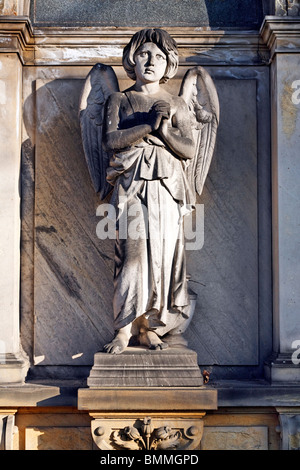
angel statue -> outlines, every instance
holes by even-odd
[[[191,68],[183,78],[179,96],[172,95],[161,86],[176,75],[178,67],[178,53],[176,43],[166,31],[159,29],[144,29],[135,33],[123,51],[123,67],[135,84],[121,93],[113,67],[98,63],[92,68],[85,81],[80,104],[80,122],[84,152],[94,188],[102,201],[110,194],[110,203],[117,212],[116,225],[113,307],[115,334],[114,339],[104,347],[104,351],[113,354],[121,354],[134,338],[142,345],[154,349],[163,349],[172,343],[172,338],[180,333],[190,317],[190,302],[187,283],[183,217],[194,208],[196,201],[196,193],[200,195],[208,172],[214,149],[219,116],[219,107],[216,89],[209,74],[201,67]],[[138,236],[120,236],[120,223],[125,212],[129,220],[134,214]]]

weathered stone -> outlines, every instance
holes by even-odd
[[[23,382],[25,378],[28,367],[27,359],[22,356],[20,349],[19,324],[20,256],[20,209],[19,176],[21,140],[21,120],[19,112],[21,100],[22,72],[22,65],[16,54],[0,54],[0,142],[2,142],[2,149],[0,155],[1,175],[0,198],[1,211],[0,230],[1,247],[0,254],[0,264],[1,268],[0,277],[0,321],[1,325],[0,334],[0,383],[10,382]]]
[[[243,0],[236,8],[236,0],[227,0],[225,9],[222,1],[214,0],[187,0],[175,1],[156,0],[150,2],[146,0],[130,0],[125,2],[121,0],[111,2],[107,0],[74,1],[66,0],[62,2],[58,0],[44,1],[31,0],[31,18],[34,24],[39,26],[48,25],[85,25],[124,26],[144,25],[151,26],[194,26],[231,27],[258,28],[262,19],[262,5],[258,0]]]
[[[269,18],[265,22],[262,32],[267,41],[272,37],[272,48],[276,58],[273,62],[271,70],[274,90],[272,101],[272,154],[273,204],[272,208],[273,226],[273,306],[275,327],[274,332],[274,349],[277,357],[273,356],[270,360],[268,375],[270,380],[283,382],[290,381],[299,381],[300,376],[299,371],[300,320],[299,313],[300,294],[298,286],[300,277],[299,248],[299,216],[300,210],[299,185],[300,165],[298,155],[298,150],[300,130],[300,104],[299,93],[300,85],[298,72],[300,65],[300,19],[275,19]]]
[[[0,3],[0,15],[29,15],[30,5],[30,0],[1,0]]]
[[[95,353],[94,365],[87,381],[88,387],[126,387],[130,386],[135,387],[157,387],[162,386],[166,387],[183,386],[199,386],[203,385],[203,379],[198,365],[197,354],[193,351],[186,348],[170,348],[160,351],[153,351],[145,348],[137,347],[129,347],[121,355],[112,355],[104,353]]]
[[[212,426],[204,428],[204,434],[201,443],[201,450],[268,450],[268,428],[265,426],[220,426],[216,427]]]
[[[132,412],[159,412],[188,412],[192,410],[198,412],[217,409],[217,390],[206,386],[198,387],[110,387],[102,386],[95,388],[80,388],[78,391],[78,409],[88,411],[97,411],[101,413],[113,412],[117,413]]]
[[[94,418],[91,425],[92,436],[96,450],[140,450],[145,451],[186,450],[190,450],[199,449],[200,443],[203,433],[203,418],[206,413],[198,414],[192,417],[181,417],[169,416],[167,412],[163,418],[147,416],[145,418],[135,419],[134,417],[125,419],[121,416],[117,419],[102,419],[97,417],[97,414],[91,413]]]
[[[14,434],[17,434],[18,429],[15,425],[15,414],[16,410],[11,410],[6,412],[3,408],[0,412],[0,450],[14,450]]]
[[[300,413],[299,408],[277,408],[279,415],[280,425],[278,429],[280,433],[281,441],[281,450],[300,450]]]
[[[25,431],[25,449],[28,450],[83,450],[92,450],[92,439],[89,427],[71,427],[65,426],[61,427],[55,426],[38,426],[36,427],[27,427]]]

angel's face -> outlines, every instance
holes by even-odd
[[[138,48],[134,56],[136,80],[141,83],[146,83],[159,82],[163,77],[166,71],[167,63],[167,57],[165,53],[155,44],[148,41]]]

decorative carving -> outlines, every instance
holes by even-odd
[[[125,426],[119,426],[117,429],[118,422],[107,420],[99,420],[97,419],[92,422],[92,431],[93,439],[98,449],[103,450],[172,450],[191,450],[199,448],[203,432],[203,424],[200,420],[193,422],[187,420],[183,420],[179,427],[175,420],[172,424],[171,418],[169,423],[165,424],[150,417],[146,417],[143,419],[137,419],[134,423],[130,422]]]
[[[209,74],[201,66],[190,69],[183,78],[179,96],[168,93],[161,85],[176,75],[178,67],[178,53],[176,43],[166,31],[159,29],[144,29],[133,35],[123,52],[123,66],[128,75],[136,83],[125,91],[120,92],[118,80],[112,67],[102,64],[96,64],[87,76],[80,101],[80,121],[84,152],[93,185],[101,200],[110,197],[110,216],[116,223],[116,247],[113,309],[116,337],[105,346],[105,351],[112,354],[121,354],[132,339],[151,349],[165,349],[175,335],[180,335],[191,318],[192,311],[188,289],[184,245],[183,216],[193,211],[196,201],[196,194],[201,195],[213,155],[219,119],[219,102],[214,84]],[[128,218],[136,213],[134,221],[135,233],[128,233]]]
[[[276,15],[281,16],[299,16],[300,14],[300,0],[276,0],[275,13]]]

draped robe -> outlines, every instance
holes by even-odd
[[[144,314],[148,320],[150,328],[154,329],[160,337],[176,328],[189,317],[190,304],[187,285],[183,219],[184,215],[192,210],[193,202],[193,194],[184,170],[184,162],[171,151],[157,134],[150,134],[134,145],[116,152],[111,159],[106,178],[114,187],[111,202],[117,212],[117,223],[115,251],[114,293],[113,302],[115,330],[120,329]],[[133,114],[141,112],[131,92],[125,92]],[[127,125],[121,122],[118,126]]]

